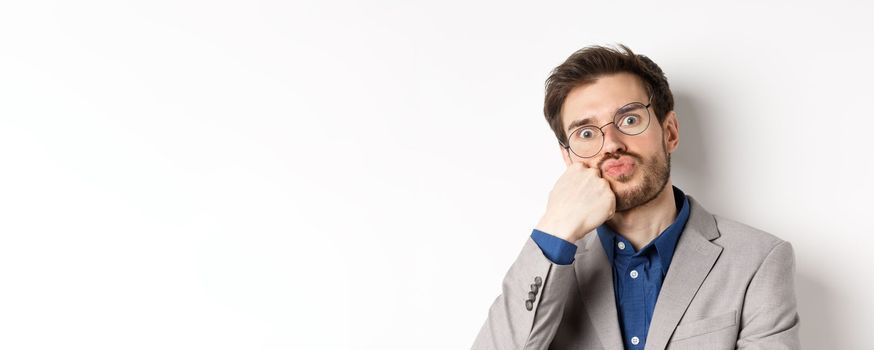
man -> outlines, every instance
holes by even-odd
[[[546,211],[503,280],[501,295],[494,302],[472,348],[477,349],[799,349],[799,324],[794,291],[794,253],[790,243],[757,229],[708,212],[698,201],[671,184],[670,156],[679,145],[679,123],[673,108],[673,98],[663,71],[652,61],[620,44],[621,50],[598,46],[581,49],[556,68],[546,82],[545,117],[559,141],[561,154],[567,167],[549,195]]]

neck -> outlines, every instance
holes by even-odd
[[[631,242],[635,250],[639,250],[650,242],[676,220],[677,211],[672,188],[672,183],[669,179],[667,183],[656,198],[645,204],[622,212],[616,212],[612,218],[605,224]]]

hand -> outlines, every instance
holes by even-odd
[[[570,165],[557,181],[550,193],[546,212],[535,228],[539,230],[573,243],[582,238],[588,233],[611,218],[615,212],[615,195],[607,181],[601,177],[600,168],[590,168],[579,162],[575,162]]]

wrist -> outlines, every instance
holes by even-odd
[[[544,217],[538,223],[534,228],[538,230],[551,235],[569,242],[574,242],[577,240],[574,236],[574,230],[570,228],[566,225],[548,218]]]

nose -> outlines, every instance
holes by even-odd
[[[602,129],[604,140],[604,144],[602,148],[602,153],[604,154],[608,153],[615,154],[618,150],[625,151],[627,150],[626,145],[624,142],[624,134],[619,131],[614,124],[610,124]]]

